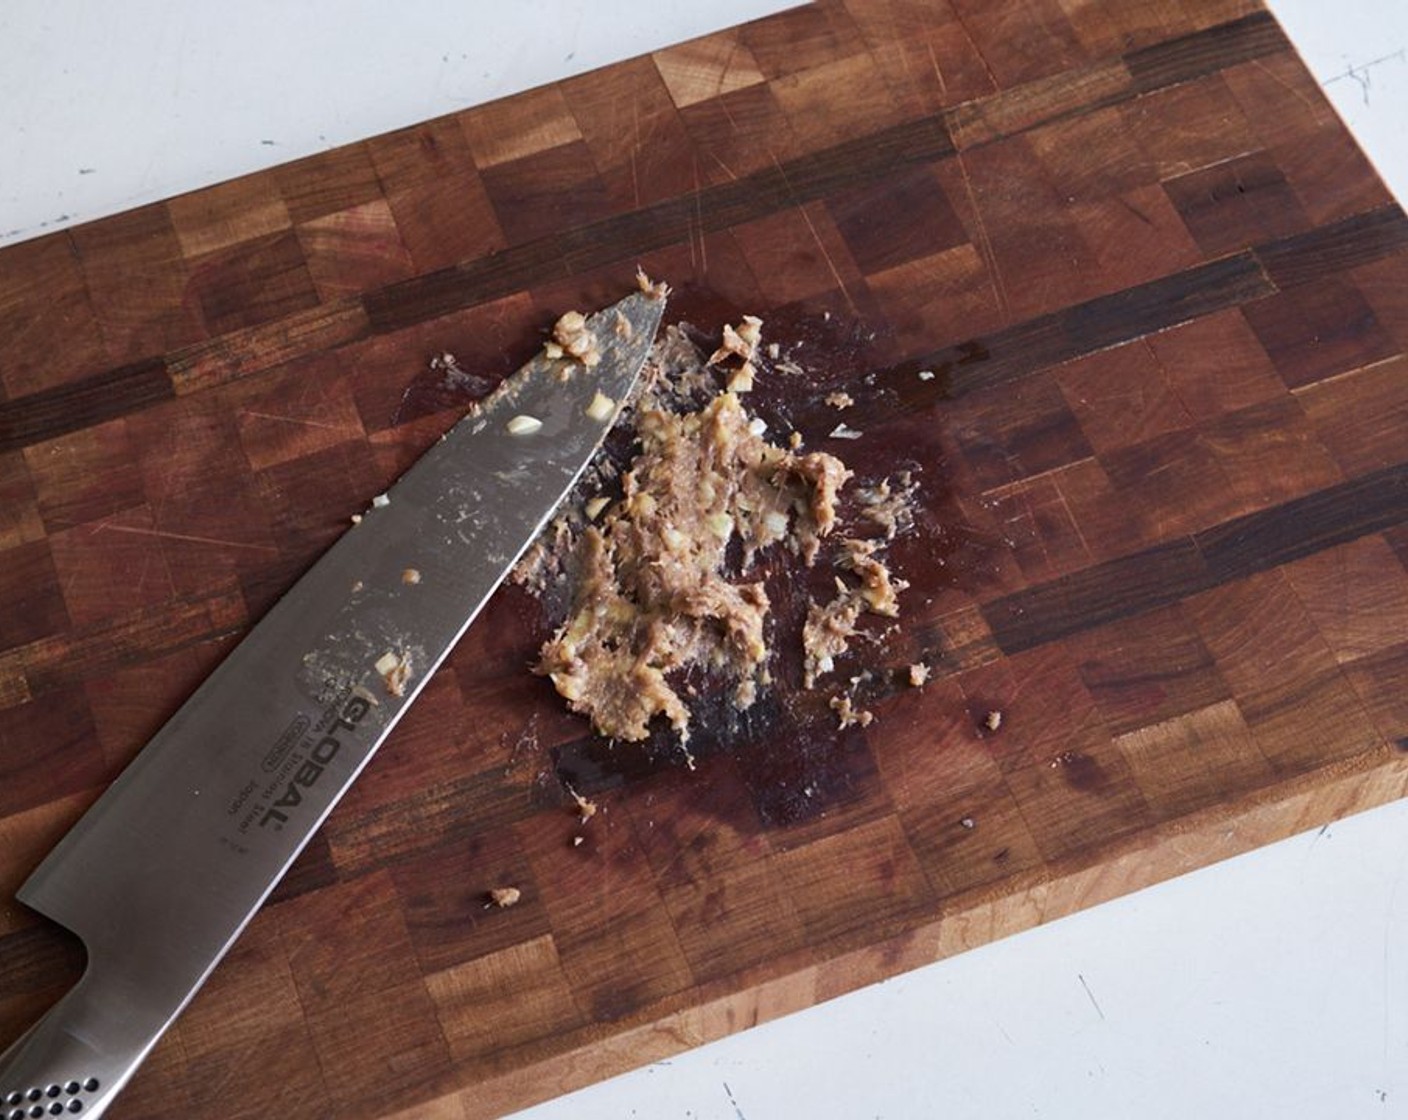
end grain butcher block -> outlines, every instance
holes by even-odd
[[[11,899],[26,873],[248,627],[389,480],[451,424],[472,393],[426,363],[445,350],[486,386],[529,356],[557,314],[622,295],[638,263],[678,289],[670,314],[709,324],[749,311],[778,331],[832,329],[855,376],[849,424],[915,461],[922,499],[913,536],[894,545],[909,581],[903,625],[861,652],[881,684],[921,658],[935,668],[929,685],[874,688],[874,724],[795,744],[797,774],[816,767],[815,805],[787,813],[745,751],[715,750],[695,770],[603,765],[544,680],[530,676],[532,602],[502,592],[112,1111],[120,1120],[288,1115],[485,1117],[513,1108],[1404,793],[1408,742],[1408,225],[1269,15],[1245,0],[836,0],[799,9],[509,99],[5,250],[0,259],[0,1037],[16,1037],[81,971],[79,947]],[[570,782],[602,810],[583,826],[573,815]],[[486,910],[487,890],[518,887],[517,906]]]

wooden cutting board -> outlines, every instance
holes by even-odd
[[[917,463],[924,501],[915,533],[893,547],[910,581],[904,626],[867,649],[876,724],[773,745],[774,773],[745,751],[715,750],[694,773],[602,753],[529,672],[531,604],[518,592],[498,597],[112,1112],[112,1117],[490,1117],[1404,793],[1408,744],[1408,225],[1269,15],[1246,0],[857,0],[811,5],[549,87],[0,251],[0,1039],[14,1038],[80,972],[81,950],[11,898],[25,874],[267,606],[466,405],[466,391],[426,365],[441,350],[491,380],[526,360],[557,313],[616,299],[639,264],[678,288],[673,314],[715,325],[741,309],[805,334],[822,366],[842,353],[867,446]],[[602,811],[580,829],[562,780],[579,783]],[[514,909],[485,909],[485,891],[511,883],[524,892]],[[922,690],[894,683],[920,657],[936,670]]]

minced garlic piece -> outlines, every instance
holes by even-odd
[[[754,388],[755,368],[751,362],[745,361],[741,367],[731,376],[727,387],[729,392],[740,393],[750,392]]]
[[[520,902],[523,894],[519,888],[509,886],[494,888],[488,891],[490,902],[493,906],[502,909],[508,908]]]
[[[389,650],[375,662],[374,668],[382,678],[388,693],[397,698],[405,695],[405,687],[411,676],[411,665],[409,656],[406,652],[397,653]]]
[[[932,669],[926,664],[921,662],[912,664],[908,668],[907,675],[908,683],[913,687],[922,687],[930,678]]]
[[[588,417],[599,422],[603,422],[610,419],[616,407],[616,401],[597,390],[585,410]]]
[[[543,422],[538,418],[527,415],[518,415],[507,421],[506,430],[513,435],[526,435],[535,433],[543,427]]]
[[[854,400],[849,393],[842,391],[835,391],[828,394],[824,399],[824,403],[839,410],[850,407],[854,404]]]

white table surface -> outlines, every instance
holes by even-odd
[[[789,1120],[793,1118],[1027,1117],[1256,1118],[1351,1120],[1408,1116],[1408,803],[1399,803],[1281,843],[955,958],[530,1110],[518,1120]],[[519,0],[512,4],[411,0],[382,4],[337,0],[0,0],[0,246],[504,95],[788,6],[764,0],[655,1]],[[1271,6],[1397,196],[1408,199],[1408,4],[1401,0],[1272,0]]]

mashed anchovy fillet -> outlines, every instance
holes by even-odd
[[[811,602],[803,629],[804,681],[807,688],[814,687],[818,679],[835,668],[836,659],[846,652],[859,630],[860,617],[866,613],[892,618],[899,615],[898,595],[909,584],[892,576],[888,568],[877,556],[883,541],[846,539],[842,541],[837,565],[859,577],[859,586],[853,586],[838,576],[835,581],[836,595],[826,604]]]
[[[745,710],[772,680],[768,665],[769,597],[756,567],[761,554],[779,554],[795,565],[812,566],[838,522],[837,503],[852,473],[838,457],[824,452],[804,453],[781,432],[773,443],[762,420],[750,414],[742,398],[759,374],[761,321],[751,316],[723,331],[721,344],[706,357],[679,328],[667,328],[652,351],[638,396],[625,407],[639,447],[619,477],[599,480],[614,496],[588,491],[533,550],[516,578],[541,592],[545,580],[571,588],[563,622],[542,648],[534,670],[549,677],[571,709],[586,716],[601,735],[627,741],[643,741],[659,716],[686,742],[692,716],[680,672],[698,669],[725,683],[734,707]],[[807,688],[846,650],[863,613],[895,617],[904,582],[893,578],[877,553],[885,543],[846,539],[834,552],[838,592],[832,603],[812,606],[803,636]]]
[[[673,412],[658,392],[639,401],[634,418],[641,449],[621,479],[622,497],[582,531],[576,551],[576,593],[566,622],[543,648],[538,665],[573,709],[587,715],[601,734],[625,740],[643,740],[654,717],[662,714],[680,735],[688,735],[689,707],[667,678],[676,670],[699,665],[731,682],[740,709],[753,703],[768,654],[763,628],[770,604],[761,580],[746,578],[758,552],[781,545],[810,562],[835,523],[836,492],[850,475],[842,462],[822,452],[800,455],[764,440],[736,392],[725,390],[696,411]],[[741,542],[743,577],[731,579],[727,571],[730,543]]]

